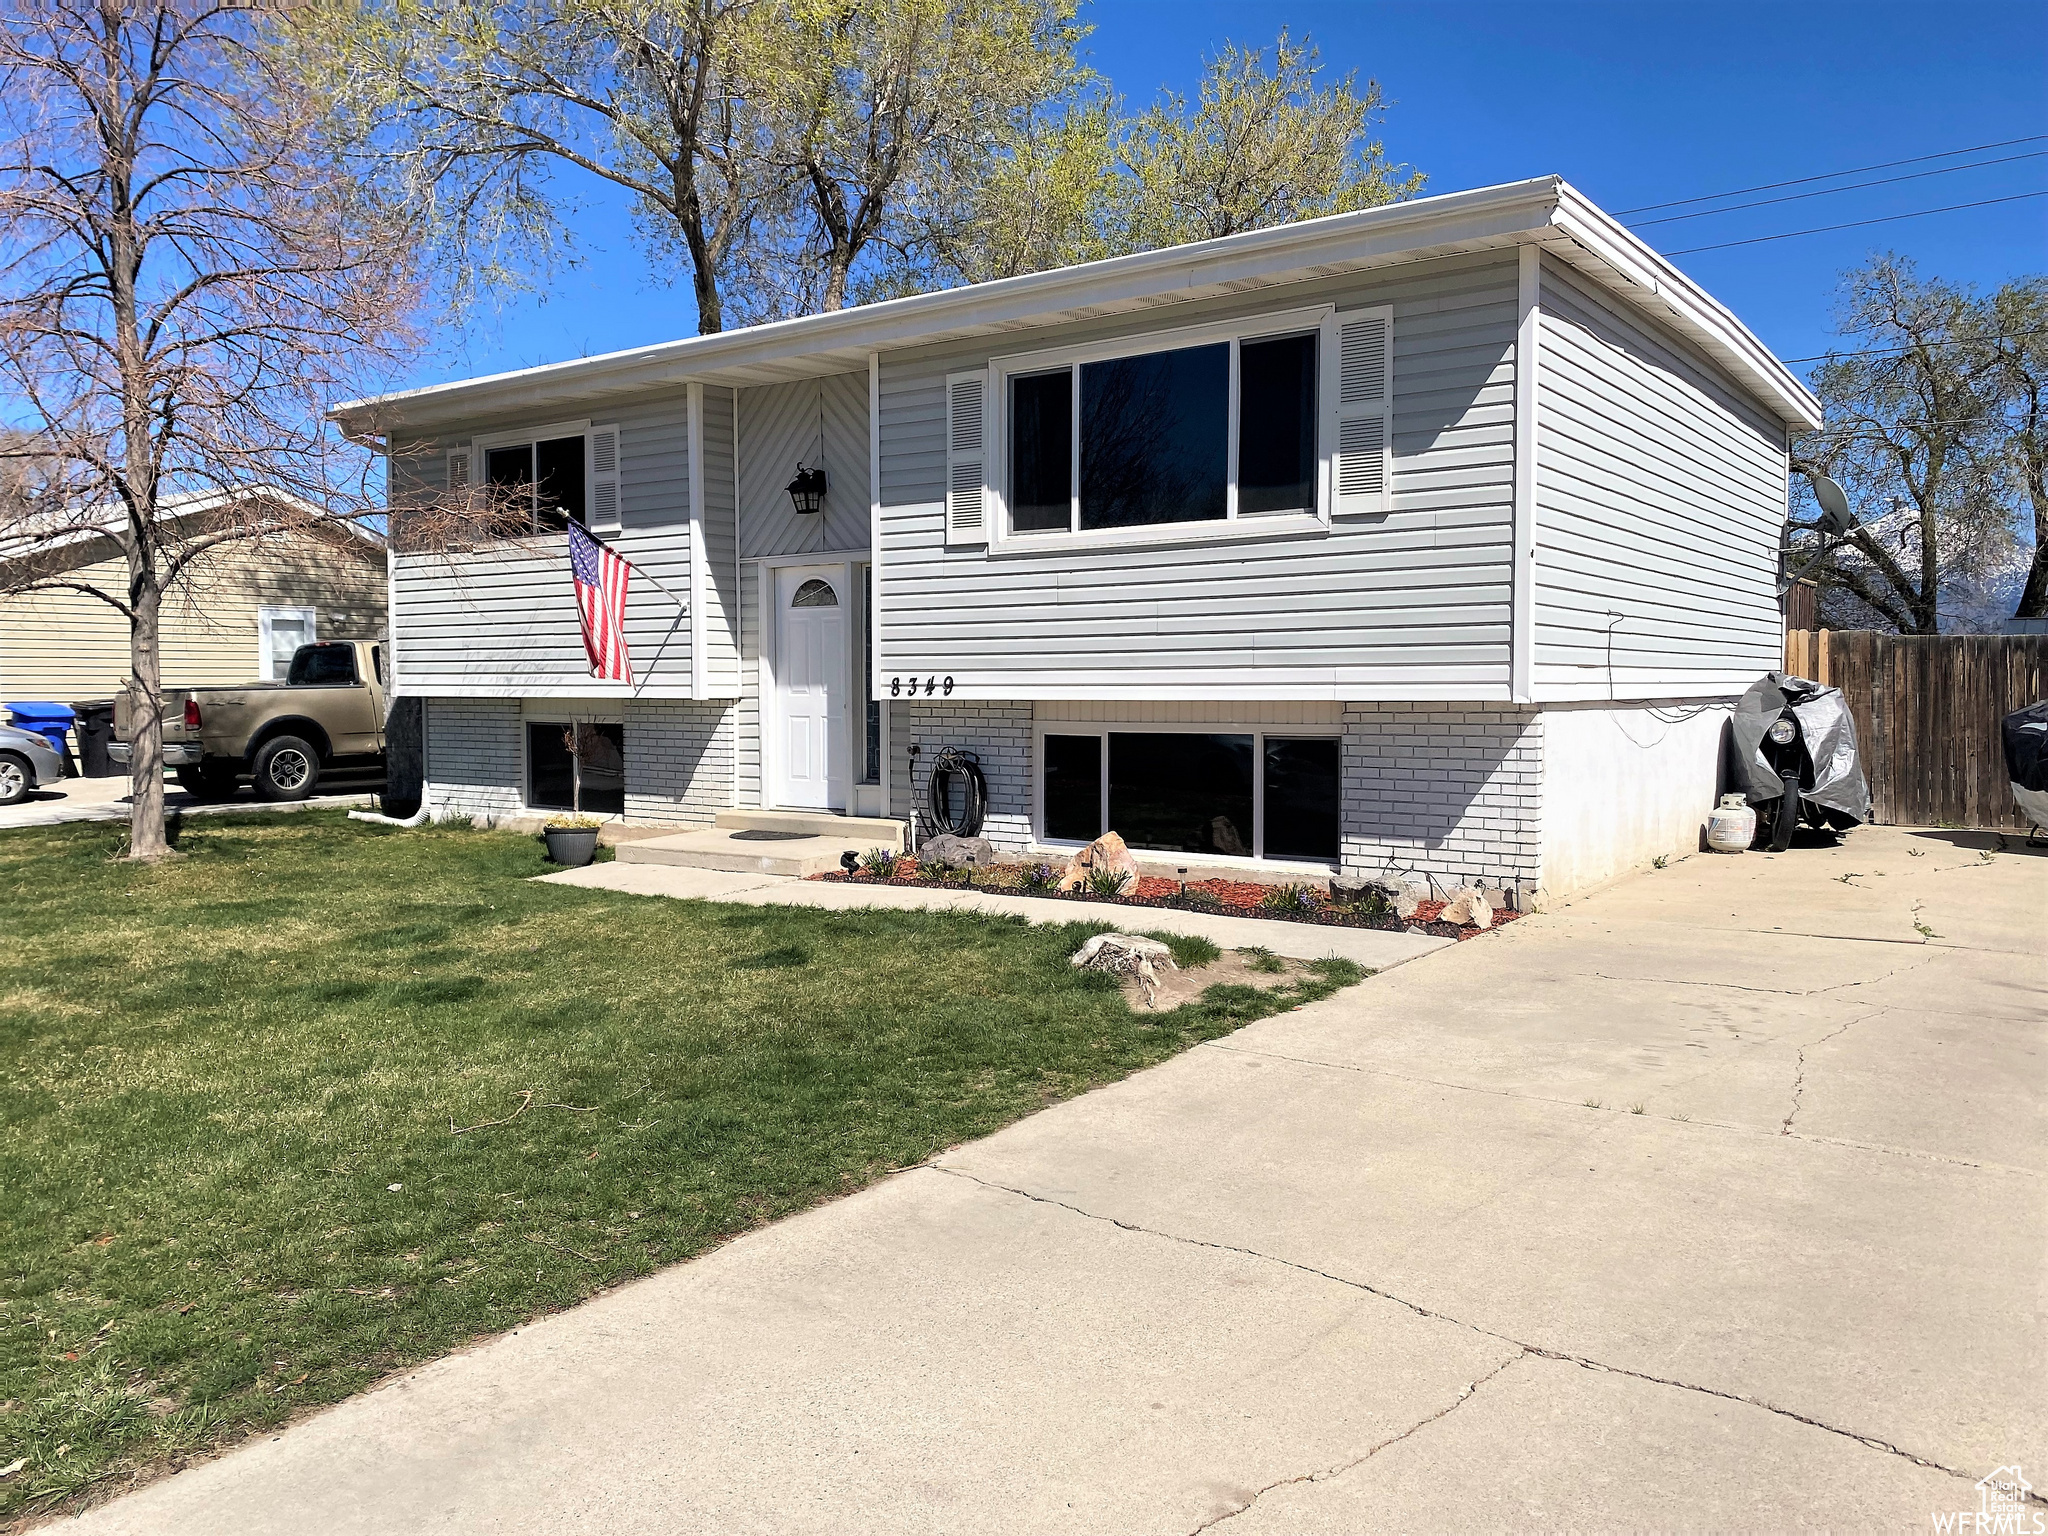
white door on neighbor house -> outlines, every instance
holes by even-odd
[[[777,792],[779,805],[791,808],[842,810],[846,804],[846,706],[850,605],[843,567],[801,567],[778,569],[776,584],[778,623],[774,670],[776,699],[775,748],[781,759]]]

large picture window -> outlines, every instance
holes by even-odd
[[[1288,731],[1155,731],[1064,727],[1046,730],[1039,741],[1041,838],[1054,843],[1083,843],[1114,829],[1134,850],[1197,856],[1338,863],[1340,851],[1341,774],[1338,738]]]
[[[1275,334],[1234,336],[1113,356],[1082,354],[1069,363],[1040,367],[1023,358],[1014,374],[999,369],[1008,476],[1003,481],[1008,536],[1020,537],[1216,523],[1288,513],[1319,513],[1320,326],[1297,316],[1298,326]]]

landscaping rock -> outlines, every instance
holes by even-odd
[[[1116,933],[1093,935],[1076,952],[1069,963],[1078,968],[1117,969],[1116,964],[1098,963],[1107,951],[1111,957],[1126,955],[1139,956],[1168,968],[1175,968],[1170,946],[1160,941],[1139,936]]]
[[[1330,880],[1331,901],[1340,904],[1353,904],[1370,901],[1376,893],[1395,916],[1404,920],[1412,918],[1421,901],[1427,899],[1426,891],[1395,878],[1347,879],[1340,877]]]
[[[1114,871],[1125,876],[1125,883],[1120,889],[1125,893],[1135,890],[1139,876],[1137,865],[1123,839],[1112,830],[1097,839],[1070,859],[1056,889],[1063,892],[1087,887],[1090,872],[1100,870]]]
[[[1470,887],[1462,887],[1452,892],[1440,916],[1440,921],[1460,925],[1467,925],[1484,930],[1492,925],[1494,908],[1485,891]]]
[[[1073,966],[1135,977],[1144,990],[1148,1007],[1156,1007],[1159,969],[1178,969],[1169,946],[1161,942],[1133,935],[1110,933],[1092,936],[1073,956],[1070,962]]]
[[[939,834],[925,840],[918,848],[917,857],[921,864],[940,864],[958,867],[962,866],[989,867],[997,861],[997,854],[993,844],[985,837],[968,838],[952,834]]]

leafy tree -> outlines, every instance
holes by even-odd
[[[730,307],[721,280],[748,256],[756,231],[786,189],[761,151],[760,124],[738,70],[764,6],[756,0],[318,0],[295,10],[288,40],[293,63],[338,101],[365,165],[392,182],[441,261],[456,303],[518,280],[519,270],[573,256],[574,191],[565,192],[554,174],[567,168],[631,193],[636,229],[653,272],[687,263],[702,334],[720,331],[729,317],[752,318],[746,299]]]
[[[323,428],[323,407],[402,355],[414,290],[404,241],[385,208],[364,197],[322,149],[323,107],[261,49],[261,13],[214,0],[5,0],[0,11],[0,388],[12,423],[0,442],[7,500],[0,591],[70,588],[103,601],[127,618],[135,705],[131,853],[141,859],[164,855],[160,619],[166,592],[189,567],[228,543],[370,515],[369,501],[346,495],[365,462]],[[61,555],[90,539],[121,558],[120,585],[83,582]],[[260,485],[278,495],[238,495]]]
[[[1372,80],[1360,92],[1355,71],[1322,86],[1325,67],[1311,41],[1294,42],[1284,30],[1270,53],[1228,44],[1208,62],[1193,108],[1181,93],[1165,92],[1149,110],[1126,125],[1117,154],[1123,176],[1114,189],[1111,245],[1120,251],[1154,248],[1374,206],[1417,194],[1425,177],[1387,162],[1382,142],[1367,135],[1385,109],[1380,86]]]
[[[1095,77],[1076,72],[1065,91],[1011,117],[982,159],[947,164],[956,194],[915,208],[875,289],[892,293],[997,278],[1372,206],[1416,195],[1425,177],[1387,161],[1383,145],[1369,134],[1385,108],[1376,82],[1359,89],[1355,72],[1324,84],[1325,67],[1311,41],[1294,42],[1284,31],[1271,51],[1227,45],[1207,63],[1195,99],[1164,91],[1149,109],[1133,117]]]
[[[2030,513],[2035,542],[2014,614],[2021,618],[2048,618],[2048,276],[2021,279],[2002,288],[1981,309],[1977,330],[1981,362],[1997,401],[2000,457],[2016,496],[2023,499],[2022,517]]]
[[[1912,634],[1937,634],[1945,617],[2010,563],[2014,548],[2011,510],[1992,440],[1998,390],[1979,340],[1985,325],[1982,302],[1968,291],[1938,280],[1921,280],[1910,259],[1888,254],[1844,276],[1836,330],[1856,345],[1832,355],[1814,371],[1813,385],[1825,408],[1827,426],[1795,444],[1795,462],[1841,481],[1864,524],[1808,574],[1819,581],[1822,621],[1836,627],[1881,626]]]
[[[759,29],[747,77],[769,127],[769,157],[796,194],[783,229],[786,257],[764,268],[782,279],[774,300],[785,313],[841,309],[854,292],[856,266],[873,246],[882,265],[945,230],[955,253],[973,238],[971,211],[1041,190],[1014,173],[1031,163],[1003,152],[1028,147],[1030,127],[1048,102],[1068,98],[1083,78],[1073,55],[1080,36],[1072,0],[787,0],[774,25]],[[1030,214],[1019,208],[1010,226],[1028,229]]]

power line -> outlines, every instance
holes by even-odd
[[[1856,349],[1797,358],[1779,359],[1780,363],[1794,363],[1906,354],[1927,347],[1984,345],[2005,341],[2017,340],[2048,333],[2047,328],[1981,337],[1970,337],[1931,341],[1914,346],[1890,348]]]
[[[1770,242],[1812,234],[1860,227],[2047,196],[2048,188],[2027,193],[1838,224],[1689,248],[1663,253],[1668,257]]]
[[[1640,222],[1630,227],[1645,228],[1660,224],[1714,216],[1731,212],[1908,181],[2030,159],[2048,157],[2048,151],[2034,151],[2023,154],[1854,183],[1836,187],[1679,214]]]
[[[1619,211],[1619,216],[1652,212],[1761,191],[1767,191],[1850,175],[1856,175],[1965,154],[2047,140],[2048,135],[2035,135],[1894,161],[1737,189]]]

